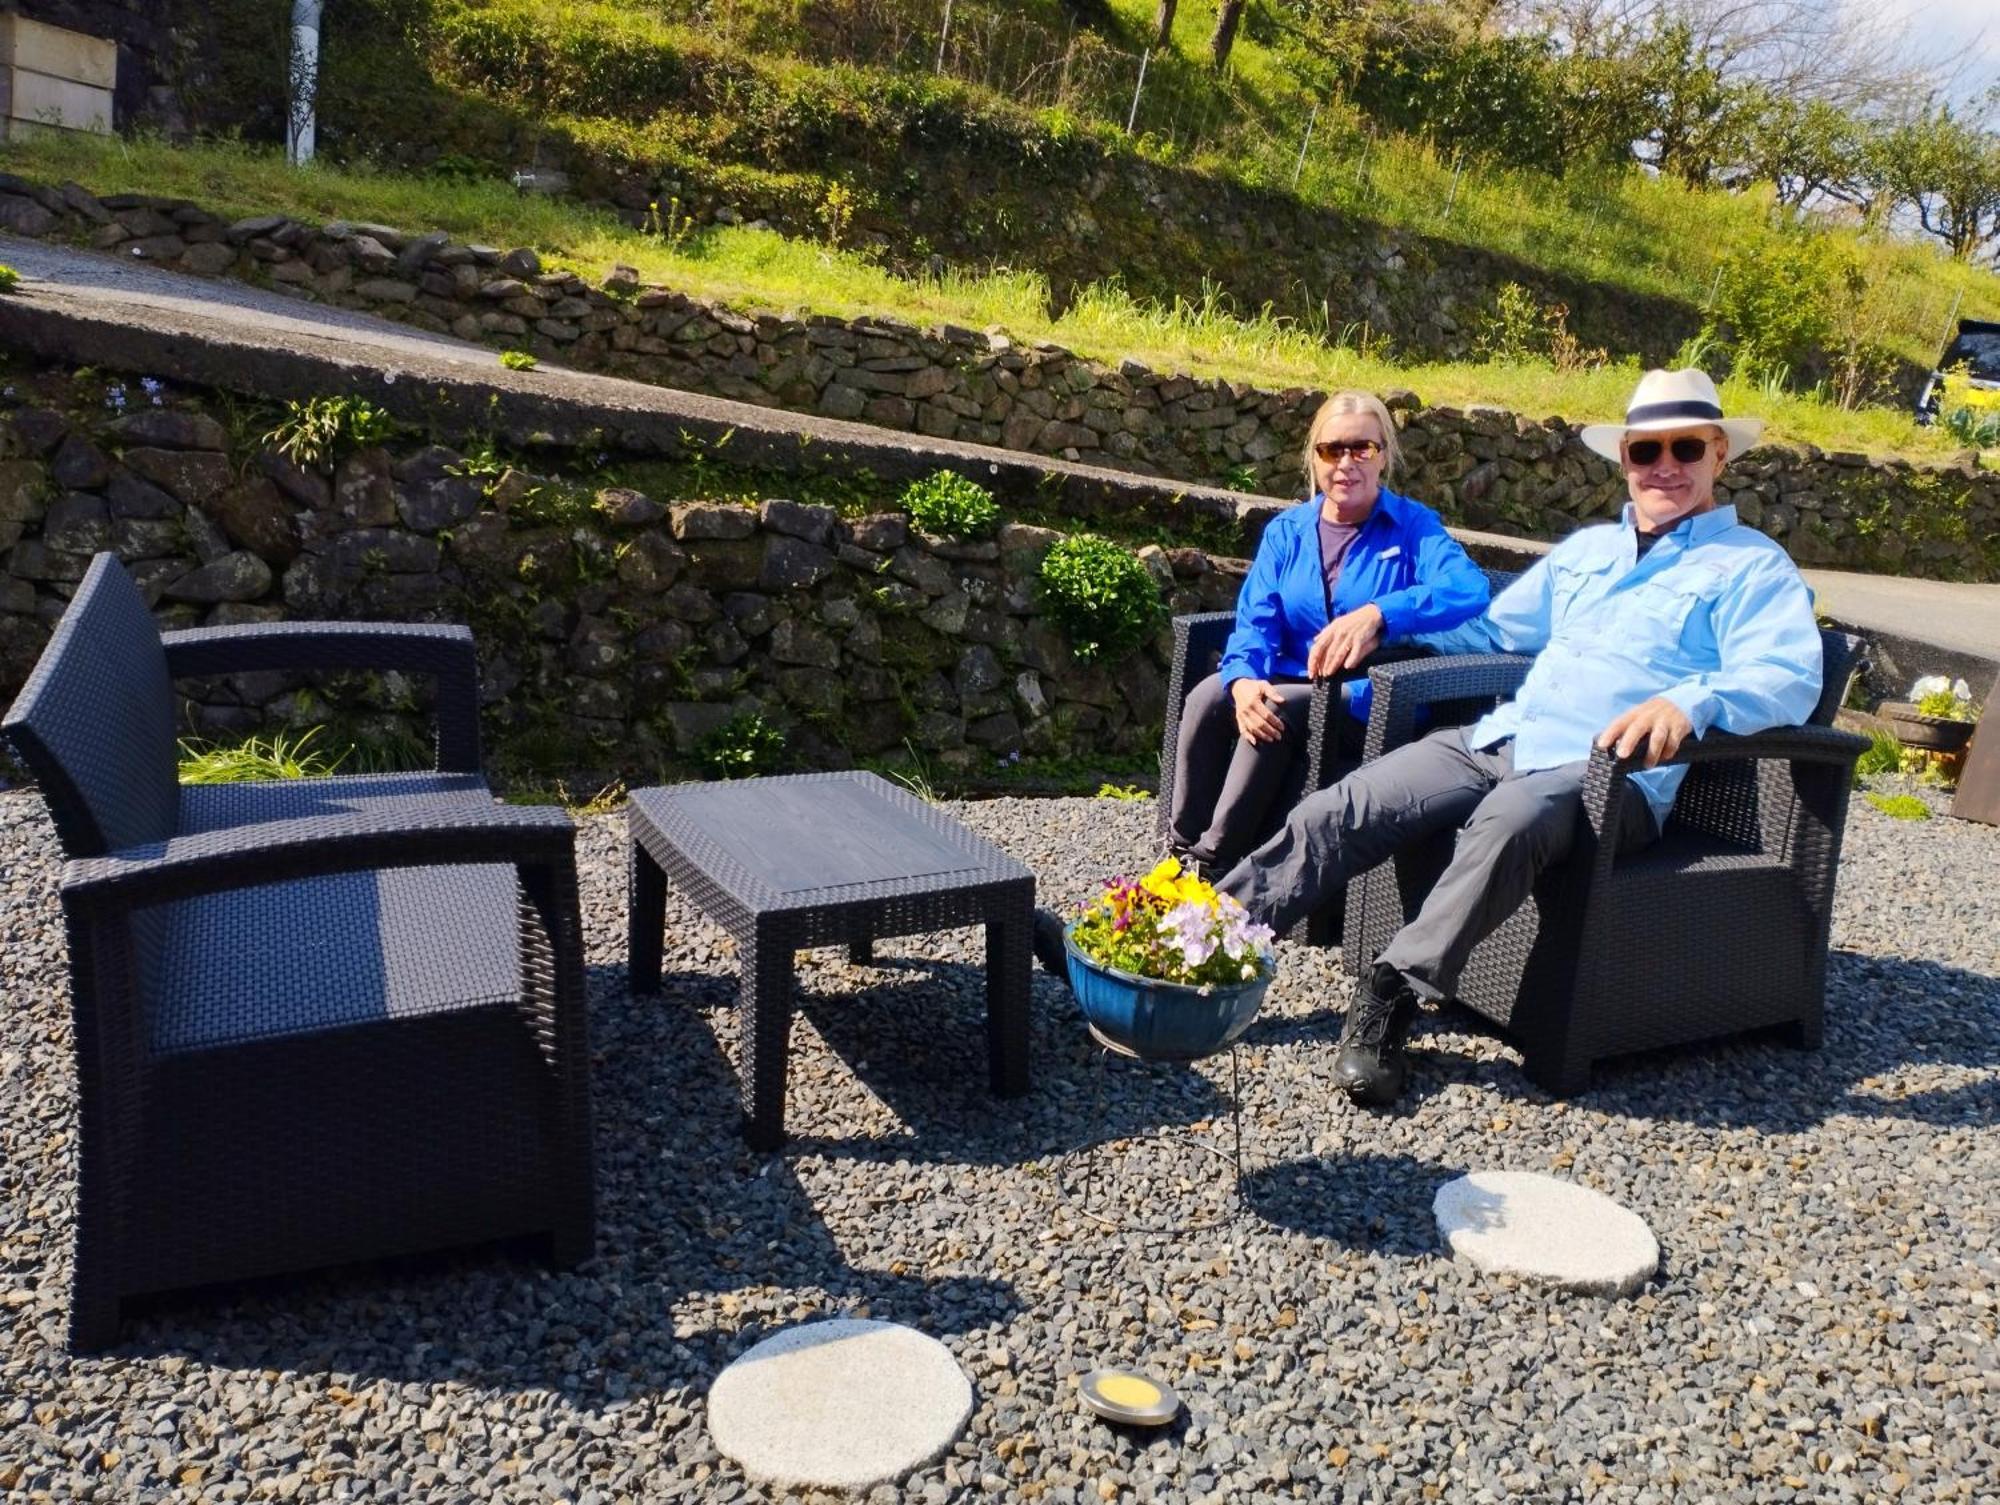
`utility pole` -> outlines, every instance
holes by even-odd
[[[288,119],[287,144],[289,160],[294,167],[309,165],[314,159],[316,150],[316,106],[323,0],[292,0],[292,34],[288,81]]]

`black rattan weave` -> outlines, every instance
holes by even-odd
[[[20,697],[0,725],[38,780],[69,856],[61,886],[70,957],[81,1131],[70,1339],[81,1350],[115,1342],[122,1303],[144,1293],[530,1234],[566,1263],[589,1255],[594,1225],[581,939],[571,821],[558,809],[499,806],[474,770],[207,787],[174,785],[170,676],[277,667],[375,667],[438,675],[441,758],[477,768],[473,646],[465,629],[301,624],[159,636],[126,572],[109,553],[95,560]]]
[[[1866,647],[1848,634],[1823,632],[1825,688],[1811,724],[1740,738],[1717,732],[1686,743],[1673,761],[1691,765],[1659,841],[1621,859],[1601,835],[1619,830],[1624,800],[1643,798],[1627,781],[1628,766],[1594,752],[1586,776],[1582,840],[1572,859],[1546,872],[1523,907],[1476,948],[1458,986],[1457,999],[1507,1030],[1521,1046],[1528,1076],[1550,1091],[1566,1095],[1586,1088],[1594,1061],[1773,1025],[1787,1027],[1802,1046],[1819,1044],[1834,885],[1854,761],[1868,743],[1828,726]],[[1365,759],[1411,740],[1419,707],[1429,708],[1429,725],[1462,724],[1517,690],[1529,660],[1498,655],[1438,659],[1377,669]],[[1349,883],[1342,964],[1359,977],[1419,906],[1451,855],[1450,832],[1411,848]]]
[[[663,947],[665,882],[670,880],[735,939],[740,967],[741,1075],[746,1140],[761,1151],[781,1147],[796,950],[841,943],[863,961],[875,939],[977,924],[985,925],[989,1085],[997,1096],[1016,1096],[1028,1090],[1029,964],[1034,885],[1032,872],[940,811],[870,773],[842,772],[636,790],[630,799],[630,979],[634,993],[659,990]]]
[[[1174,787],[1176,754],[1185,702],[1195,686],[1215,671],[1236,619],[1233,611],[1181,615],[1173,619],[1173,657],[1165,703],[1165,719],[1159,761],[1158,829],[1165,840]],[[1337,742],[1336,687],[1379,666],[1432,657],[1427,649],[1399,643],[1380,649],[1360,666],[1339,675],[1315,681],[1309,709],[1305,771],[1299,793],[1308,794],[1327,787],[1357,766],[1351,755],[1343,756]],[[1341,935],[1344,889],[1336,889],[1330,903],[1300,926],[1295,938],[1322,945],[1337,942]],[[1486,568],[1490,593],[1496,595],[1518,578],[1517,572]],[[1288,812],[1275,803],[1262,830],[1250,844],[1257,845],[1278,829]]]

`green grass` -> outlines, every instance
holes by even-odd
[[[351,755],[352,749],[344,749],[329,756],[311,745],[324,728],[313,727],[292,738],[280,731],[267,738],[251,736],[238,743],[217,743],[187,738],[180,742],[179,781],[184,784],[220,784],[318,777],[334,774]]]
[[[1777,233],[1778,215],[1767,193],[1703,192],[1631,169],[1551,175],[1464,163],[1417,140],[1378,133],[1337,92],[1338,64],[1276,28],[1251,24],[1239,37],[1227,77],[1217,79],[1204,65],[1214,0],[1185,0],[1169,53],[1153,60],[1135,143],[1123,133],[1137,66],[1098,49],[1102,65],[1078,67],[1063,119],[1113,151],[1129,150],[1251,186],[1295,191],[1305,202],[1511,257],[1556,273],[1705,306],[1726,254]],[[1018,137],[1030,163],[1063,135],[1050,112],[1024,109],[995,89],[851,67],[838,60],[873,55],[865,37],[844,47],[810,37],[790,3],[590,0],[437,0],[429,32],[434,77],[499,106],[526,88],[546,98],[544,122],[602,156],[639,163],[699,160],[761,169],[787,159],[809,178],[843,151],[863,159],[836,163],[888,195],[893,163],[865,160],[883,137],[921,121],[925,138],[958,132],[970,158],[981,140]],[[1861,232],[1836,220],[1821,229],[1853,252],[1871,286],[1859,320],[1905,358],[1928,365],[1955,299],[1967,316],[2000,312],[2000,278],[1947,258],[1930,243]],[[1052,0],[1022,0],[992,47],[1003,71],[1037,32],[1052,52],[1069,36],[1069,12]],[[1109,0],[1110,48],[1134,55],[1150,36],[1153,0]],[[1184,119],[1212,122],[1197,144],[1165,145]],[[899,112],[885,97],[922,88],[923,102]],[[979,12],[962,6],[959,44],[977,32]],[[1301,164],[1300,137],[1315,108],[1314,138]],[[931,7],[904,7],[915,26],[931,24]],[[535,39],[535,47],[496,48],[501,39]]]
[[[294,172],[277,151],[228,142],[179,147],[148,137],[126,140],[52,133],[0,145],[0,168],[45,181],[73,180],[100,194],[135,189],[188,198],[229,217],[281,211],[308,220],[367,219],[494,244],[535,246],[554,262],[595,280],[620,261],[636,267],[646,280],[741,307],[1003,327],[1021,341],[1050,340],[1107,364],[1131,357],[1155,369],[1268,386],[1411,388],[1432,405],[1494,404],[1531,417],[1595,418],[1620,412],[1636,373],[1628,364],[1560,375],[1544,366],[1471,363],[1394,364],[1355,347],[1353,334],[1263,311],[1245,313],[1214,292],[1166,303],[1139,299],[1117,286],[1085,287],[1061,316],[1053,318],[1047,279],[1026,270],[900,278],[863,255],[743,227],[717,227],[674,243],[630,229],[609,212],[561,200],[521,195],[505,184],[328,165]],[[1733,382],[1724,388],[1731,409],[1764,417],[1774,439],[1934,459],[1955,452],[1957,442],[1941,431],[1919,428],[1901,411],[1876,407],[1847,412],[1806,398]]]
[[[1865,796],[1866,801],[1889,817],[1900,820],[1927,820],[1932,816],[1929,807],[1918,796],[1907,794],[1886,794],[1870,791]]]

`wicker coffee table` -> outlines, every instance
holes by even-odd
[[[870,773],[846,772],[639,789],[630,800],[629,974],[634,993],[653,993],[661,987],[665,886],[668,879],[735,938],[740,964],[741,1078],[747,1142],[761,1151],[781,1147],[789,1033],[794,1004],[794,953],[801,948],[844,943],[855,962],[868,962],[875,939],[974,924],[986,926],[987,1034],[990,1089],[1003,1098],[1026,1092],[1030,949],[1034,880],[1032,872],[942,812]]]

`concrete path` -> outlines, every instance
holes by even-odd
[[[415,422],[455,415],[473,427],[572,440],[595,429],[674,454],[690,434],[713,445],[727,437],[727,457],[746,464],[793,464],[809,451],[819,466],[862,465],[891,483],[926,474],[943,463],[985,467],[995,489],[1033,496],[1045,474],[1060,478],[1062,499],[1086,515],[1178,495],[1193,512],[1246,523],[1254,533],[1282,502],[1044,457],[773,409],[549,366],[527,373],[507,371],[491,349],[241,283],[192,277],[105,254],[0,235],[0,259],[23,274],[22,290],[0,301],[0,343],[63,361],[197,382],[261,396],[299,398],[331,391],[356,392]],[[2000,585],[1972,585],[1808,569],[1823,610],[1842,624],[1901,645],[1892,653],[1897,672],[1952,672],[1987,681],[2000,662]],[[1541,542],[1459,530],[1481,558],[1520,566],[1548,548]]]

